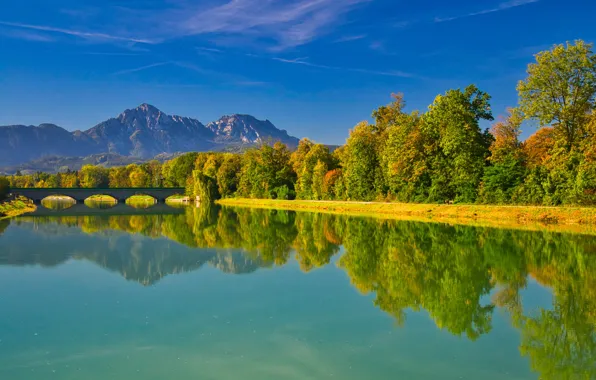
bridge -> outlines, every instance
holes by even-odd
[[[49,209],[39,205],[34,212],[28,213],[24,216],[18,218],[23,220],[29,217],[33,217],[48,216],[52,217],[75,216],[99,216],[104,215],[109,216],[124,215],[128,216],[133,215],[147,215],[184,214],[184,208],[169,206],[163,203],[152,205],[147,208],[135,208],[122,203],[118,203],[112,207],[106,208],[91,208],[81,203],[77,203],[65,209],[57,210]]]
[[[52,196],[66,196],[71,198],[78,202],[82,203],[88,198],[95,195],[107,195],[116,199],[118,203],[125,203],[126,199],[136,195],[147,195],[153,197],[159,203],[165,203],[166,198],[176,195],[185,195],[185,188],[10,188],[9,193],[14,196],[22,196],[30,199],[36,204],[40,204],[43,199]]]

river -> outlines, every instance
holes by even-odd
[[[433,379],[596,379],[596,237],[588,235],[525,231],[281,211],[209,207],[180,209],[110,213],[110,209],[88,215],[67,210],[0,221],[0,378],[8,380],[87,379],[255,379]]]

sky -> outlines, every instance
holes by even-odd
[[[425,110],[438,94],[473,83],[491,95],[493,112],[496,118],[518,102],[515,88],[536,53],[557,44],[578,39],[596,41],[594,18],[596,1],[590,0],[171,0],[5,0],[0,7],[0,125],[53,123],[70,130],[85,130],[129,108],[148,102],[168,114],[192,117],[206,123],[237,112],[269,120],[292,135],[330,144],[343,144],[352,126],[369,118],[374,109],[391,101],[391,93],[404,93],[409,110]],[[527,126],[524,135],[534,132]]]

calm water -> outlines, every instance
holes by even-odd
[[[126,209],[122,205],[110,211],[74,208],[0,222],[0,380],[32,379],[255,379],[596,379],[596,238],[582,235],[516,231],[299,213],[232,209]]]

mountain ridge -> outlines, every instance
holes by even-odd
[[[149,103],[144,103],[135,108],[125,110],[115,117],[110,118],[86,130],[77,130],[70,132],[56,124],[44,123],[37,126],[16,125],[0,126],[0,162],[2,166],[19,164],[49,156],[80,157],[96,154],[116,154],[121,156],[148,159],[158,155],[192,151],[227,150],[235,146],[248,146],[271,141],[280,141],[293,148],[298,145],[298,138],[289,135],[286,130],[278,129],[270,120],[260,120],[251,115],[241,114],[226,115],[205,125],[196,119],[177,115],[168,115]]]

